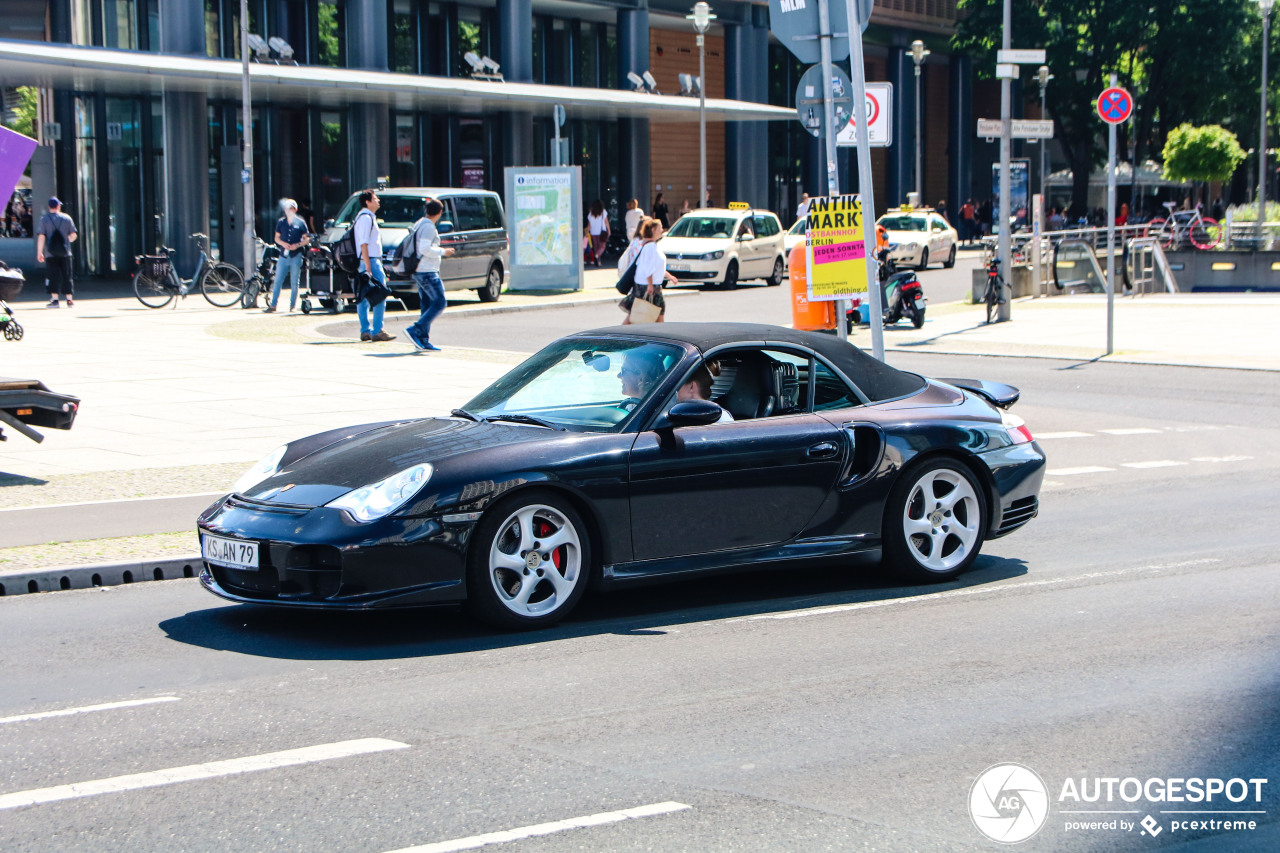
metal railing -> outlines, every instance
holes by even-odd
[[[1070,286],[1062,284],[1062,273],[1056,269],[1060,249],[1065,251],[1067,259],[1083,260],[1081,253],[1105,253],[1107,245],[1107,229],[1103,227],[1065,229],[1043,233],[1038,237],[1041,263],[1038,272],[1033,264],[1036,236],[1028,231],[1011,235],[1011,259],[1014,266],[1027,266],[1033,276],[1032,291],[1036,295],[1085,290],[1099,293],[1102,289],[1089,275],[1077,281],[1078,276],[1066,276]],[[1146,236],[1147,228],[1145,224],[1116,227],[1116,246],[1121,262],[1119,268],[1125,284],[1116,293],[1134,295],[1161,292],[1177,292],[1176,280],[1163,249],[1156,238]],[[982,242],[984,266],[997,253],[997,243],[995,237],[983,237]]]

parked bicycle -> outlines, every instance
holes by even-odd
[[[1004,280],[1000,272],[1000,261],[998,257],[991,257],[987,263],[987,281],[983,299],[986,306],[986,324],[997,322],[999,313],[999,305],[1004,302]]]
[[[1217,221],[1203,216],[1198,208],[1190,211],[1173,211],[1174,203],[1166,201],[1165,205],[1171,214],[1166,218],[1155,218],[1148,223],[1145,236],[1156,238],[1165,250],[1181,247],[1188,241],[1198,249],[1207,250],[1216,248],[1222,240],[1223,230]]]
[[[275,271],[280,252],[280,247],[273,244],[267,244],[262,240],[255,237],[255,253],[260,260],[254,273],[246,282],[240,306],[246,309],[257,307],[259,296],[265,293],[268,297],[274,284]]]
[[[192,234],[191,239],[195,241],[201,254],[192,279],[183,279],[178,276],[173,263],[174,249],[160,245],[158,255],[142,255],[134,258],[139,267],[134,276],[134,290],[139,301],[151,308],[162,308],[178,297],[184,298],[191,289],[199,287],[207,301],[218,307],[229,307],[240,304],[245,284],[243,274],[234,265],[214,261],[209,254],[209,238],[203,234]]]

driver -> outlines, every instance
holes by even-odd
[[[621,383],[621,391],[625,398],[619,405],[630,412],[649,393],[663,373],[665,368],[657,354],[643,350],[636,350],[626,354],[623,364],[617,376]]]
[[[676,403],[697,399],[711,402],[715,405],[719,405],[710,400],[713,378],[711,369],[705,363],[697,368],[686,383],[678,389],[676,396]],[[734,421],[733,415],[721,407],[721,416],[715,423],[724,423]]]

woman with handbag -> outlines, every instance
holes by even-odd
[[[661,288],[667,280],[676,281],[675,277],[667,272],[665,255],[657,244],[664,232],[661,223],[653,218],[641,224],[638,234],[643,240],[635,264],[634,285],[631,292],[622,301],[621,307],[628,313],[622,325],[638,322],[663,322],[665,318],[665,304]],[[637,302],[646,303],[637,307]]]

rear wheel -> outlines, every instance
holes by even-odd
[[[1222,229],[1215,219],[1204,218],[1190,229],[1190,240],[1195,247],[1202,250],[1209,250],[1217,247],[1222,240]]]
[[[134,288],[136,297],[147,307],[158,309],[167,305],[173,300],[178,288],[171,268],[165,282],[140,271],[134,275]]]
[[[925,309],[921,308],[914,308],[912,312],[912,323],[914,328],[919,329],[924,325],[925,319]]]
[[[241,307],[245,309],[255,308],[257,304],[257,300],[261,290],[261,281],[257,276],[253,276],[245,285],[244,291],[241,296]]]
[[[567,616],[585,592],[591,567],[590,538],[586,523],[566,499],[549,491],[529,491],[502,503],[487,512],[475,530],[468,560],[468,608],[477,618],[503,629],[533,629],[552,625]]]
[[[778,257],[775,261],[771,277],[766,280],[768,286],[780,286],[784,278],[785,273],[783,259]]]
[[[986,323],[989,324],[996,322],[998,318],[998,308],[1000,292],[1002,286],[998,280],[989,280],[985,296],[986,312]]]
[[[496,264],[490,267],[485,285],[477,290],[481,302],[490,303],[498,301],[501,292],[502,282],[502,269],[500,265]]]
[[[1148,224],[1145,232],[1145,236],[1157,239],[1163,249],[1167,250],[1172,248],[1174,243],[1174,228],[1171,222],[1163,218],[1157,218],[1151,220]]]
[[[952,459],[935,459],[907,469],[891,492],[886,506],[882,531],[884,555],[895,571],[910,580],[920,582],[937,582],[951,580],[969,568],[977,557],[984,540],[987,512],[982,490],[974,476],[964,464]]]
[[[201,280],[200,285],[206,300],[217,307],[231,307],[242,302],[245,286],[244,276],[238,268],[226,263],[216,263],[207,270]]]

